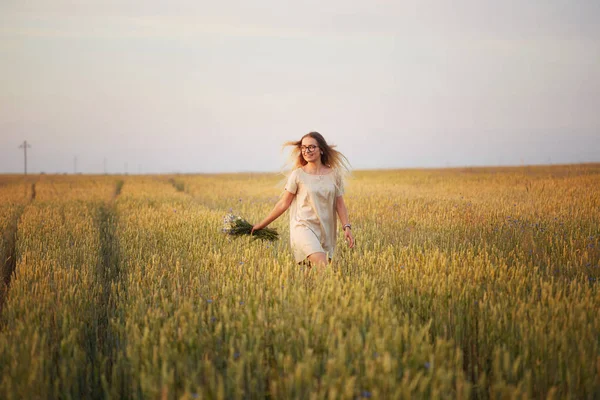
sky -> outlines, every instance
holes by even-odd
[[[600,162],[600,0],[364,0],[293,1],[277,0],[236,1],[76,0],[0,0],[0,173],[21,173],[24,167],[23,140],[31,145],[27,153],[29,173],[152,173],[279,172],[288,157],[281,145],[316,130],[346,155],[354,169],[520,165]]]

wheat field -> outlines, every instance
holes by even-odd
[[[269,213],[283,190],[281,174],[158,175],[154,176],[0,176],[0,213],[2,272],[0,299],[0,399],[363,399],[453,398],[462,399],[599,399],[600,390],[600,164],[558,166],[408,170],[354,171],[346,186],[345,198],[357,245],[353,250],[343,244],[341,230],[333,263],[328,268],[308,270],[294,263],[290,249],[287,213],[269,226],[278,229],[281,239],[273,243],[230,238],[221,232],[223,218],[229,211],[256,223]]]

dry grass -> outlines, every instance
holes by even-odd
[[[273,224],[283,239],[274,244],[229,239],[220,232],[222,217],[231,210],[251,222],[264,218],[282,191],[280,174],[116,177],[44,177],[36,183],[37,197],[29,203],[16,193],[28,185],[16,180],[0,186],[0,198],[11,198],[12,206],[0,208],[0,225],[21,206],[16,243],[17,266],[0,319],[0,398],[15,398],[370,398],[594,398],[600,395],[600,290],[600,165],[438,170],[357,171],[347,186],[346,198],[357,244],[353,251],[340,244],[332,267],[307,274],[292,261],[286,214]]]

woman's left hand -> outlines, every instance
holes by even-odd
[[[348,243],[349,247],[352,248],[354,247],[355,242],[350,228],[348,228],[344,230],[344,232],[345,238]]]

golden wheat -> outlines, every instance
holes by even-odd
[[[268,243],[232,240],[220,232],[222,217],[231,211],[253,222],[267,215],[281,194],[283,175],[271,174],[112,177],[44,177],[36,182],[36,199],[0,208],[0,227],[21,207],[16,240],[17,266],[0,319],[0,398],[110,397],[129,398],[594,398],[600,394],[600,290],[600,165],[442,170],[357,171],[346,187],[346,199],[358,247],[350,251],[340,240],[334,263],[326,269],[306,271],[292,261],[286,215],[273,223],[284,240]],[[30,195],[5,194],[0,195],[30,200]],[[13,191],[28,185],[16,181]]]

